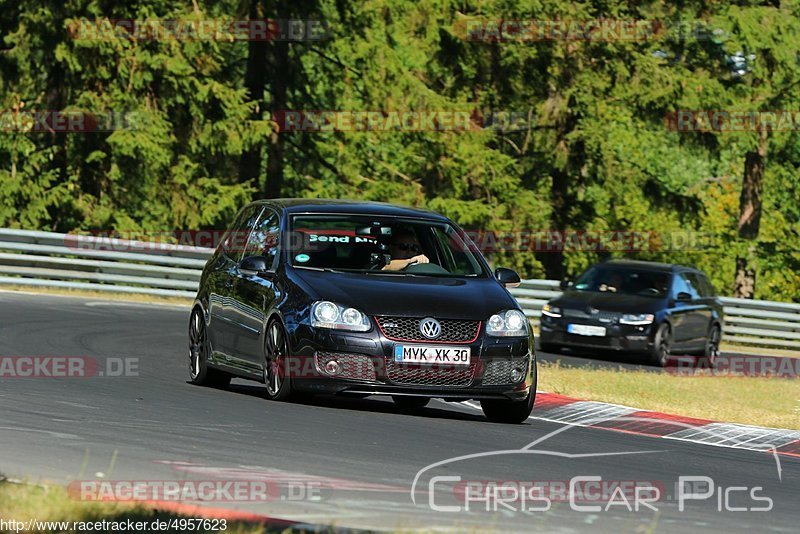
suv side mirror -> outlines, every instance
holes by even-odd
[[[243,274],[249,276],[256,275],[268,271],[270,261],[265,256],[249,256],[241,261],[239,265],[239,271]]]
[[[680,302],[684,302],[691,301],[692,297],[690,293],[684,292],[679,292],[676,297],[676,300]]]
[[[564,291],[568,289],[572,284],[571,280],[566,279],[564,279],[560,281],[559,286],[562,291]]]
[[[521,280],[519,276],[514,270],[506,268],[497,268],[495,271],[495,276],[497,280],[507,288],[514,288],[520,286]]]

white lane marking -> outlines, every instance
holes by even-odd
[[[709,423],[709,424],[683,429],[667,435],[649,437],[670,439],[691,443],[758,452],[772,453],[776,460],[780,479],[781,467],[776,448],[800,439],[800,431],[726,423]],[[586,401],[578,401],[571,404],[560,406],[546,411],[547,416],[531,415],[528,419],[539,420],[563,425],[610,430],[616,429],[594,426],[599,422],[619,420],[637,420],[678,424],[674,421],[654,419],[650,420],[645,416],[630,418],[625,415],[639,411],[646,411],[620,405],[608,404],[603,409],[603,403]],[[578,410],[578,417],[571,411],[562,409],[579,404],[585,406],[584,410]],[[465,401],[461,404],[474,409],[481,409],[469,401]],[[595,417],[588,417],[592,412],[594,407]],[[610,415],[606,418],[602,417],[606,413]],[[586,407],[590,404],[595,406]]]
[[[0,430],[9,430],[21,432],[27,432],[47,434],[57,438],[76,439],[80,438],[78,435],[45,430],[24,428],[20,427],[10,427],[2,426]]]

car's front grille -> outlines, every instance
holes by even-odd
[[[434,386],[447,387],[467,387],[472,383],[478,363],[474,362],[467,366],[439,365],[424,365],[397,363],[390,357],[386,357],[386,377],[389,382],[400,385]]]
[[[375,318],[382,332],[388,339],[396,341],[412,341],[436,343],[469,343],[477,339],[481,325],[481,321],[445,319],[438,319],[441,326],[441,333],[436,339],[427,339],[421,334],[419,326],[424,317],[405,317],[381,316]]]
[[[495,385],[503,385],[512,383],[511,378],[512,360],[493,360],[488,363],[484,372],[482,383],[484,386]]]
[[[606,324],[613,324],[618,323],[622,313],[600,310],[594,312],[594,313],[584,310],[567,308],[563,310],[563,315],[565,318],[586,320]]]
[[[512,370],[515,366],[521,369],[526,369],[529,364],[529,357],[526,356],[524,359],[518,359],[514,360],[506,359],[498,359],[489,361],[485,369],[481,383],[485,386],[502,385],[512,384],[514,382],[511,377]]]
[[[373,359],[365,355],[334,352],[320,352],[315,353],[315,357],[318,370],[324,374],[338,378],[342,378],[371,381],[376,381],[376,371]],[[341,367],[341,371],[335,375],[330,375],[324,371],[326,364],[334,360],[338,362]]]

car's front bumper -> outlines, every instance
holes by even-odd
[[[542,346],[546,345],[625,352],[646,352],[653,348],[653,330],[652,325],[622,325],[617,323],[611,324],[588,321],[571,321],[592,326],[603,326],[606,330],[606,336],[596,336],[580,335],[567,332],[568,321],[562,318],[549,318],[543,315],[540,325],[539,340]]]
[[[397,342],[386,338],[377,330],[365,333],[340,332],[298,325],[290,333],[291,360],[290,371],[294,387],[299,390],[319,393],[365,395],[400,395],[434,397],[451,400],[472,399],[504,399],[521,400],[527,397],[531,387],[535,387],[535,360],[532,336],[525,338],[501,338],[487,337],[482,331],[475,341],[457,345],[471,348],[471,361],[470,366],[410,364],[401,364],[393,361],[394,346]],[[334,375],[327,373],[325,363],[333,359],[340,363],[341,373]],[[523,370],[524,377],[514,383],[511,370],[515,367]]]

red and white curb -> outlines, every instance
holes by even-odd
[[[652,437],[678,440],[708,445],[772,453],[787,456],[800,457],[800,431],[717,422],[710,420],[663,413],[595,401],[586,401],[548,392],[537,392],[535,405],[530,418],[563,424],[642,435]],[[470,403],[465,403],[474,408],[478,407]]]

